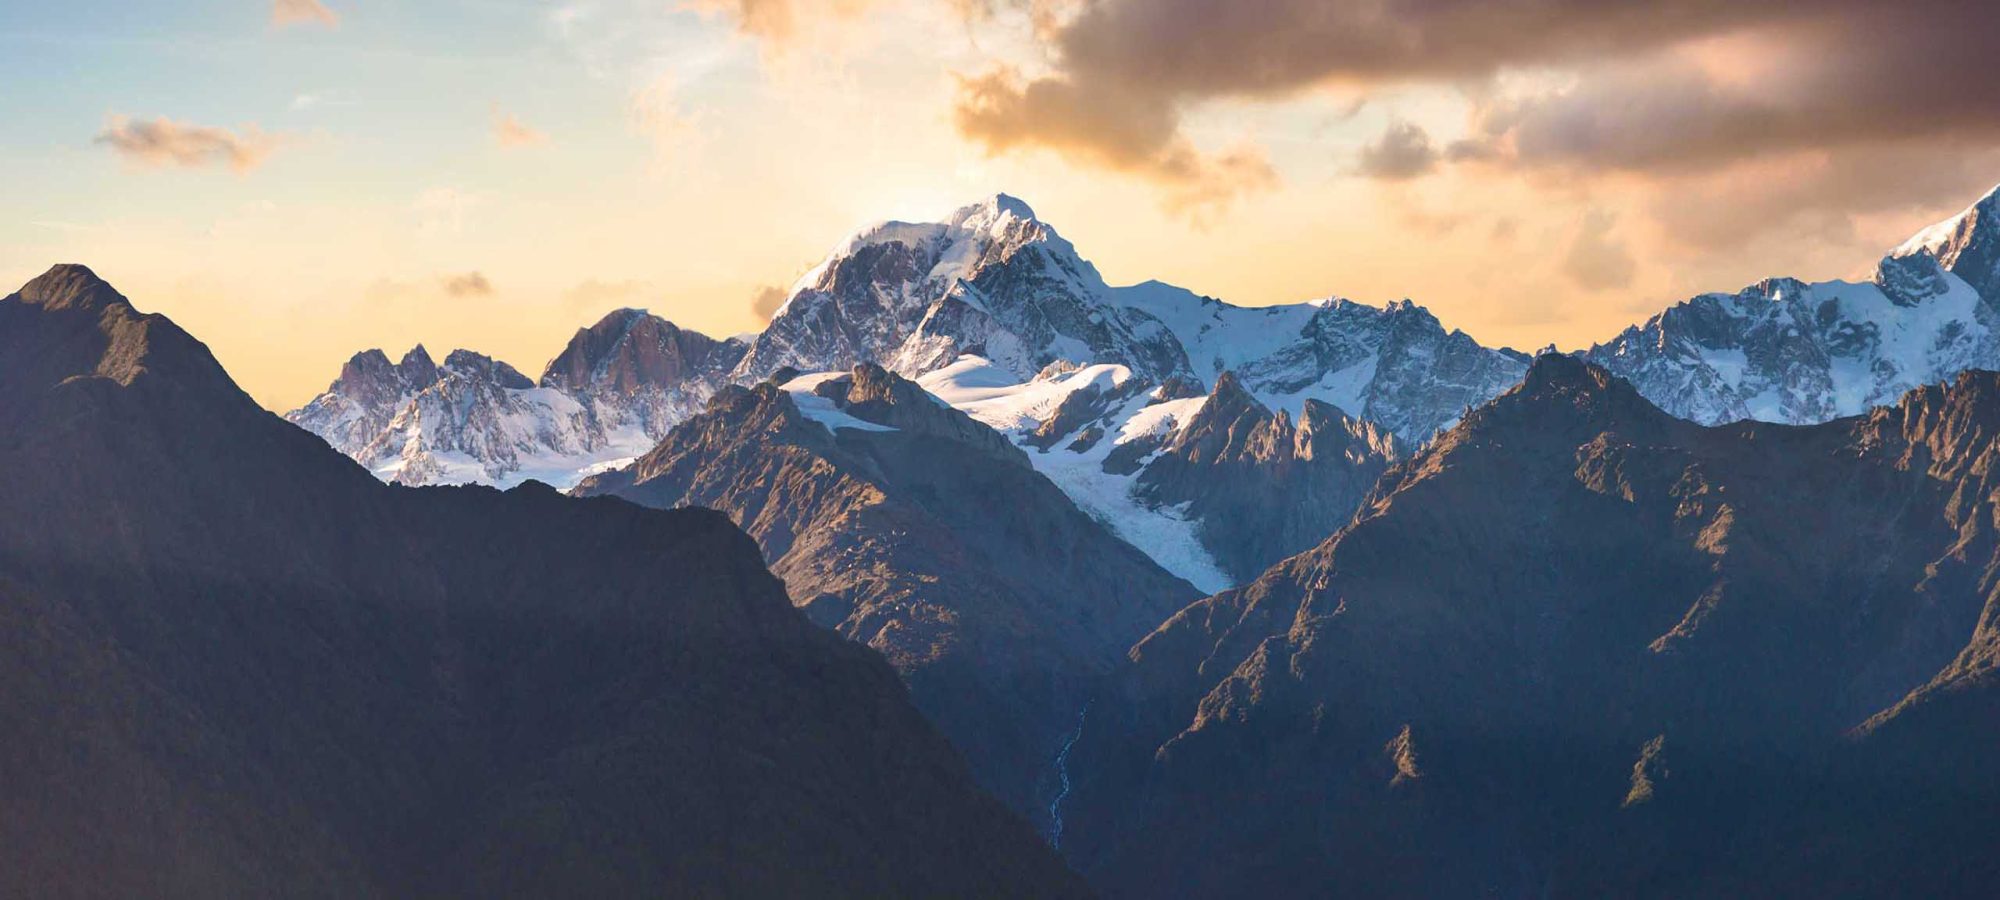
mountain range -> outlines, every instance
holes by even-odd
[[[614,496],[653,507],[699,506],[722,511],[754,538],[791,596],[813,620],[879,652],[905,676],[914,701],[966,755],[984,785],[1030,820],[1049,828],[1046,810],[1063,785],[1054,760],[1082,708],[1135,642],[1201,593],[1095,523],[1029,464],[1027,454],[996,432],[877,365],[864,364],[847,373],[725,387],[704,412],[684,423],[632,467],[587,478],[575,493]]]
[[[1117,686],[1096,700],[1073,753],[1066,855],[1112,897],[1320,897],[1329,884],[1355,896],[1984,896],[2000,879],[1992,804],[2000,798],[2000,770],[1990,752],[2000,714],[1996,661],[2000,519],[2000,373],[1968,372],[1866,414],[1805,427],[1746,422],[1710,427],[1671,417],[1601,366],[1555,354],[1540,357],[1520,384],[1386,473],[1349,526],[1242,587],[1192,604],[1135,647]]]
[[[765,331],[746,340],[712,341],[635,310],[622,310],[578,335],[536,386],[500,365],[429,366],[422,352],[412,374],[373,351],[356,356],[326,393],[289,417],[389,479],[415,484],[469,481],[506,486],[534,477],[562,488],[637,458],[725,383],[752,384],[777,372],[836,372],[873,362],[909,378],[1011,437],[1076,504],[1174,574],[1207,591],[1231,587],[1337,529],[1380,467],[1518,382],[1532,357],[1516,350],[1485,348],[1407,300],[1379,308],[1339,298],[1247,309],[1157,282],[1115,288],[1022,201],[1001,194],[932,223],[886,223],[859,230],[797,282]],[[1892,251],[1867,283],[1768,280],[1739,293],[1697,296],[1578,354],[1623,377],[1669,413],[1709,425],[1747,418],[1806,425],[1862,411],[1969,368],[1999,368],[2000,190]],[[1315,477],[1348,485],[1334,494],[1264,488],[1272,499],[1295,498],[1282,527],[1263,515],[1250,522],[1161,485],[1172,462],[1146,474],[1227,373],[1257,405],[1300,423],[1314,401],[1357,438],[1314,457],[1323,471],[1352,454],[1352,474]]]
[[[1115,288],[1021,201],[1000,195],[934,222],[862,229],[799,281],[762,334],[718,342],[634,309],[578,332],[537,381],[479,353],[360,353],[289,425],[251,405],[199,343],[78,267],[58,267],[0,304],[0,532],[0,706],[16,721],[0,821],[20,883],[96,895],[642,893],[915,896],[1983,896],[1996,883],[2000,648],[2000,373],[2000,194],[1892,250],[1866,282],[1770,280],[1735,294],[1701,295],[1575,354],[1486,348],[1406,300],[1380,308],[1338,299],[1250,310],[1158,283]]]
[[[880,656],[818,628],[793,608],[751,541],[719,514],[562,497],[545,486],[408,489],[384,484],[316,438],[261,409],[232,383],[204,346],[159,315],[145,315],[82,266],[59,266],[0,301],[0,583],[0,894],[61,897],[924,896],[1085,896],[1089,893],[1025,824],[973,783],[959,755],[922,717]],[[437,376],[419,355],[388,371],[412,384]]]

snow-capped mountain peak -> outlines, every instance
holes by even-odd
[[[469,350],[455,350],[437,365],[420,345],[394,365],[378,350],[357,354],[325,393],[287,418],[319,435],[384,478],[410,484],[478,482],[508,486],[532,477],[565,487],[592,471],[621,463],[645,452],[677,423],[702,407],[744,351],[742,342],[714,340],[637,309],[622,309],[579,331],[546,370],[539,385],[509,364]]]
[[[2000,186],[1997,187],[1960,213],[1922,230],[1891,253],[1891,257],[1906,257],[1922,253],[1935,257],[1944,268],[1961,278],[1990,300],[2000,304]]]

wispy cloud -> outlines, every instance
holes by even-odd
[[[331,28],[339,24],[339,16],[318,0],[273,0],[270,18],[272,26],[281,28],[297,25],[319,25]]]
[[[496,109],[493,118],[493,133],[496,143],[503,148],[517,148],[537,146],[548,143],[549,139],[547,134],[526,124],[513,114],[502,113]]]
[[[295,95],[289,105],[292,111],[305,111],[325,107],[343,107],[356,105],[357,99],[348,92],[337,89],[306,91]]]
[[[643,87],[633,92],[628,102],[628,117],[633,129],[653,143],[656,157],[664,159],[674,156],[696,133],[694,119],[683,111],[678,94],[678,83],[671,74],[658,76]]]
[[[239,133],[222,128],[181,123],[162,117],[149,121],[134,120],[124,116],[113,116],[94,139],[95,143],[108,147],[129,161],[140,165],[198,168],[214,165],[227,167],[239,173],[246,172],[262,164],[278,145],[278,138],[252,126]]]

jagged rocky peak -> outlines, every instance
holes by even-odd
[[[1296,424],[1289,410],[1273,411],[1251,394],[1233,372],[1224,371],[1198,409],[1155,452],[1143,443],[1127,444],[1150,457],[1137,474],[1136,495],[1157,506],[1183,509],[1197,524],[1197,535],[1204,548],[1235,584],[1246,582],[1279,560],[1312,547],[1349,521],[1368,490],[1396,457],[1395,443],[1385,430],[1350,419],[1330,404],[1308,399]]]
[[[1329,453],[1336,453],[1357,464],[1377,460],[1395,460],[1404,455],[1404,449],[1395,434],[1373,422],[1349,416],[1330,404],[1310,398],[1304,402],[1298,424],[1297,448],[1301,459],[1325,458]]]
[[[2000,186],[1998,186],[1960,213],[1921,231],[1891,253],[1893,257],[1906,257],[1921,254],[1931,255],[1947,270],[1964,280],[1990,302],[2000,302],[2000,263]]]
[[[399,362],[392,363],[381,349],[371,349],[357,353],[347,361],[329,391],[353,395],[378,394],[386,399],[419,391],[435,383],[443,375],[424,346],[418,343],[405,354]]]
[[[590,327],[579,329],[560,355],[550,362],[541,379],[540,385],[577,392],[601,389],[631,393],[647,388],[674,388],[692,380],[708,379],[734,366],[744,347],[736,341],[719,341],[679,326],[641,309],[626,308],[615,311]]]
[[[87,267],[79,264],[59,264],[23,285],[17,295],[23,302],[50,310],[98,310],[114,304],[127,304],[126,298]]]
[[[1581,432],[1618,431],[1634,437],[1652,433],[1674,419],[1643,397],[1631,382],[1595,362],[1566,354],[1545,354],[1535,359],[1520,385],[1474,411],[1457,427],[1440,438],[1445,441],[1479,440],[1495,433],[1494,429],[1525,429],[1558,441],[1570,439]]]
[[[1289,415],[1282,412],[1275,415],[1246,390],[1233,372],[1223,372],[1216,379],[1207,399],[1168,442],[1166,452],[1183,455],[1191,462],[1208,462],[1230,451],[1243,452],[1248,441],[1263,442],[1281,432],[1288,441],[1292,428]]]
[[[523,390],[534,387],[534,383],[511,365],[474,351],[458,349],[448,355],[442,366],[444,372],[479,383],[491,383],[500,387],[515,390]]]
[[[1951,290],[1952,282],[1942,264],[1927,251],[1907,255],[1885,257],[1879,264],[1872,281],[1892,302],[1901,307],[1913,307],[1927,300],[1944,295]]]

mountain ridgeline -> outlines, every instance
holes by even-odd
[[[655,507],[701,506],[722,511],[757,540],[773,570],[810,618],[878,651],[904,674],[914,700],[967,755],[983,783],[1025,816],[1041,820],[1061,781],[1051,762],[1080,709],[1133,643],[1200,594],[1083,514],[1004,437],[879,366],[863,365],[846,374],[727,388],[631,468],[586,479],[578,494],[611,495]]]
[[[1337,298],[1269,308],[1242,308],[1157,282],[1111,287],[1066,239],[1022,202],[1002,194],[931,223],[882,223],[854,233],[797,283],[764,332],[744,339],[713,341],[636,310],[619,310],[577,336],[535,385],[502,365],[431,366],[421,348],[397,367],[375,350],[356,357],[326,393],[290,417],[388,480],[409,484],[478,482],[507,486],[533,477],[566,488],[591,474],[630,464],[726,384],[752,385],[779,371],[825,374],[872,362],[910,379],[1013,439],[1078,506],[1177,576],[1210,591],[1233,586],[1344,525],[1360,492],[1394,454],[1420,445],[1520,380],[1531,358],[1514,350],[1485,348],[1407,300],[1376,307]],[[1577,354],[1631,381],[1642,395],[1674,415],[1711,425],[1747,418],[1808,425],[1893,402],[1906,391],[1972,368],[2000,368],[2000,193],[1991,195],[1893,250],[1868,283],[1768,280],[1739,293],[1698,296]],[[1199,499],[1170,462],[1141,477],[1155,450],[1197,443],[1172,434],[1193,419],[1182,399],[1217,392],[1227,374],[1238,392],[1300,429],[1311,416],[1357,435],[1347,448],[1312,455],[1314,487],[1294,491],[1298,467],[1285,460],[1244,455],[1209,473],[1279,504],[1276,522],[1233,515],[1224,490]]]
[[[798,281],[762,333],[718,342],[634,309],[580,330],[537,380],[477,352],[361,353],[288,425],[254,407],[198,342],[77,267],[58,267],[0,305],[0,710],[19,726],[0,739],[0,888],[94,896],[491,895],[1314,897],[1989,896],[2000,882],[2000,686],[2000,192],[1893,249],[1864,283],[1770,279],[1737,293],[1699,295],[1584,351],[1533,355],[1483,346],[1407,300],[1379,307],[1337,298],[1252,310],[1155,282],[1115,287],[1022,201],[999,195],[931,223],[884,223],[859,230]]]
[[[1026,825],[975,786],[959,757],[910,704],[893,671],[872,652],[823,631],[794,610],[751,541],[716,512],[647,510],[617,501],[566,499],[546,487],[409,489],[384,485],[319,440],[256,407],[198,342],[159,315],[144,315],[83,267],[62,265],[0,302],[0,658],[0,894],[73,897],[460,896],[1084,896],[1087,892]],[[421,353],[395,367],[358,363],[414,383],[429,378]]]
[[[1807,428],[1753,423],[1706,427],[1670,417],[1604,368],[1555,354],[1539,359],[1524,381],[1385,474],[1353,523],[1317,547],[1176,615],[1135,648],[1118,686],[1096,704],[1070,760],[1075,787],[1063,850],[1110,896],[1319,897],[1330,884],[1358,896],[1983,896],[1998,882],[2000,767],[1988,752],[2000,715],[1993,665],[2000,611],[2000,482],[2000,373],[1969,372],[1868,414]]]

